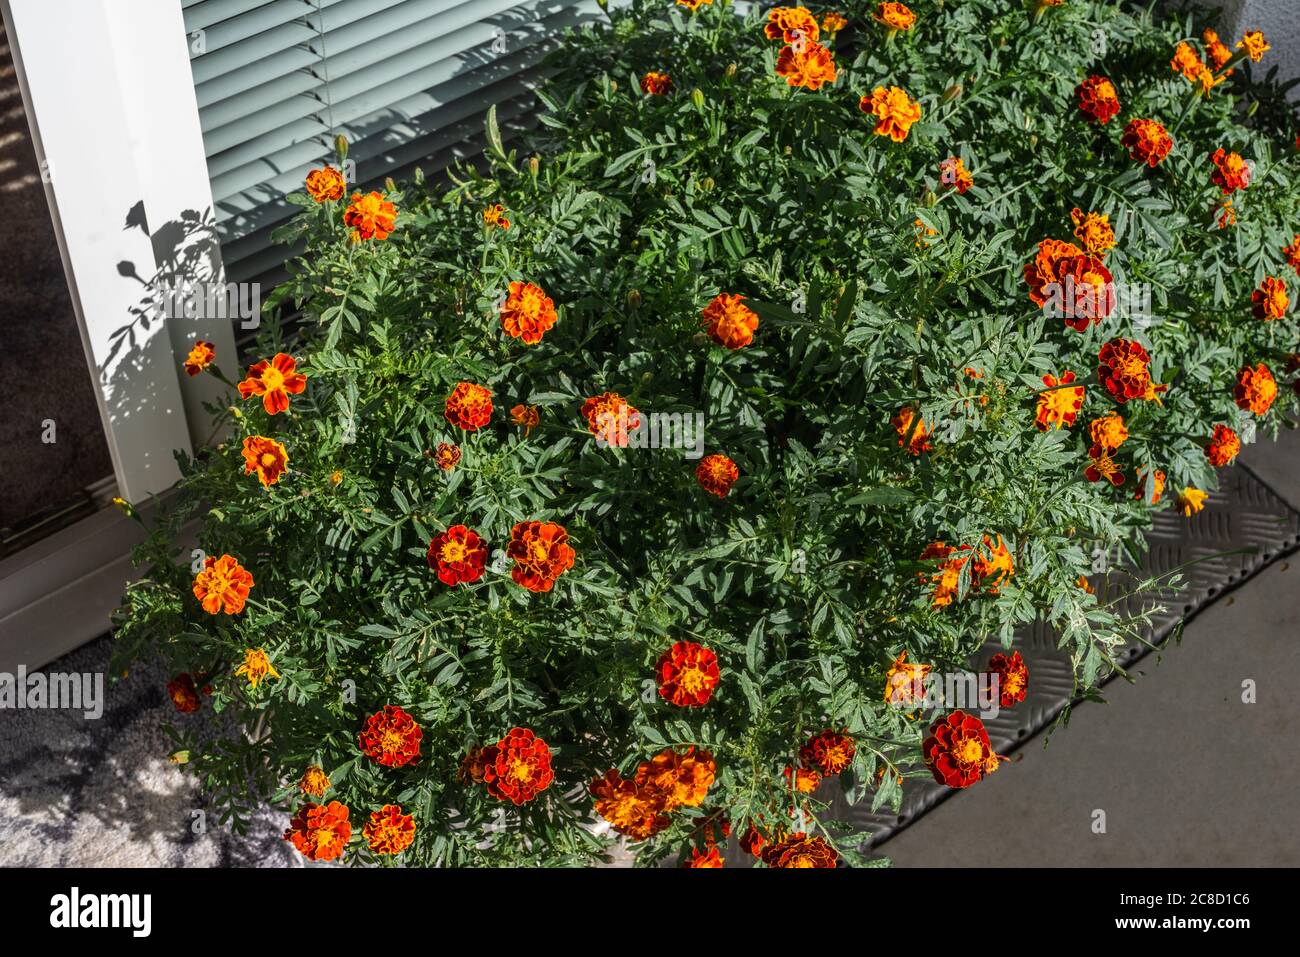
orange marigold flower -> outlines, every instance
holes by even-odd
[[[304,803],[292,819],[283,839],[291,842],[295,848],[311,861],[332,861],[341,855],[351,837],[350,813],[347,807],[336,801],[331,801],[327,806],[321,806],[311,802]]]
[[[1283,248],[1282,251],[1289,265],[1300,275],[1300,232],[1293,239],[1291,244]]]
[[[327,165],[323,167],[311,170],[307,175],[305,181],[305,189],[316,203],[331,202],[341,200],[346,193],[346,183],[343,172],[331,166]]]
[[[1166,473],[1162,470],[1155,470],[1153,474],[1153,492],[1149,504],[1157,504],[1162,497],[1166,481]],[[1137,472],[1138,488],[1134,499],[1143,500],[1145,493],[1145,473],[1142,469]]]
[[[316,765],[311,765],[305,771],[299,783],[299,788],[303,794],[316,797],[322,797],[331,785],[330,779],[321,767]]]
[[[1216,228],[1223,229],[1237,224],[1237,214],[1232,200],[1225,197],[1218,206],[1219,214],[1217,218]]]
[[[412,816],[404,814],[398,805],[386,804],[379,810],[372,813],[367,824],[363,828],[363,834],[372,852],[385,855],[394,855],[402,852],[413,842],[415,834],[415,823]]]
[[[1093,444],[1112,451],[1118,449],[1129,437],[1125,422],[1122,416],[1116,412],[1112,411],[1099,418],[1094,420],[1089,425],[1089,436]]]
[[[738,465],[728,457],[720,454],[712,454],[702,458],[696,469],[697,482],[708,492],[720,498],[725,498],[739,476]]]
[[[927,226],[920,218],[914,219],[914,227],[916,231],[916,235],[915,246],[919,248],[926,246],[928,237],[933,236],[938,234],[938,230]]]
[[[1239,371],[1234,391],[1234,399],[1238,407],[1258,415],[1266,414],[1277,396],[1277,387],[1275,379],[1265,364],[1259,363],[1256,367],[1245,366]]]
[[[701,6],[712,4],[713,0],[676,0],[677,5],[687,7],[693,13],[697,11]]]
[[[905,140],[912,125],[920,120],[922,113],[919,103],[911,99],[901,87],[892,86],[887,90],[883,87],[876,87],[870,96],[863,96],[859,103],[859,109],[866,114],[874,115],[877,119],[873,132],[877,135],[888,136],[895,142],[901,142]]]
[[[529,434],[533,428],[538,426],[540,420],[539,407],[520,403],[510,409],[511,421],[516,425],[525,428],[525,436]]]
[[[1207,95],[1211,92],[1213,88],[1226,80],[1227,74],[1217,76],[1207,67],[1203,66],[1199,72],[1195,81],[1199,87],[1202,93]]]
[[[512,338],[518,338],[530,345],[540,342],[545,332],[555,326],[557,315],[553,300],[539,287],[530,283],[514,281],[509,284],[509,294],[501,310],[501,320],[503,331]]]
[[[1066,387],[1075,381],[1075,374],[1071,371],[1066,371],[1059,378],[1050,374],[1043,376],[1043,382],[1048,388],[1038,394],[1035,424],[1040,431],[1074,425],[1085,398],[1085,386]]]
[[[1099,350],[1098,378],[1113,398],[1122,404],[1133,399],[1147,398],[1153,387],[1149,366],[1151,359],[1145,349],[1135,341],[1119,338],[1108,341]]]
[[[485,544],[478,534],[464,525],[458,524],[433,537],[429,543],[426,559],[429,567],[437,572],[440,581],[449,586],[476,582],[483,576],[487,552]]]
[[[1081,242],[1086,253],[1103,258],[1116,244],[1114,233],[1109,221],[1109,215],[1092,212],[1084,213],[1077,207],[1072,210],[1071,219],[1075,226],[1074,235]]]
[[[711,845],[703,855],[698,848],[692,848],[692,857],[682,865],[686,868],[724,868],[724,862],[716,845]]]
[[[961,570],[969,558],[970,546],[963,545],[959,547],[948,546],[943,541],[935,541],[926,546],[919,557],[919,561],[930,561],[939,560],[936,573],[920,573],[918,577],[929,580],[935,587],[932,597],[932,604],[936,607],[944,607],[952,603],[958,592]]]
[[[1206,48],[1206,53],[1212,66],[1215,71],[1222,70],[1232,57],[1232,52],[1221,40],[1215,30],[1207,28],[1203,31],[1202,38]],[[1231,75],[1233,71],[1229,70],[1226,75]]]
[[[470,748],[462,760],[458,772],[458,777],[462,782],[479,784],[483,783],[486,773],[487,767],[495,762],[495,746],[489,746],[483,747],[475,746]]]
[[[1214,467],[1229,466],[1241,451],[1241,440],[1237,433],[1229,427],[1223,424],[1216,424],[1213,428],[1212,436],[1205,449],[1206,457]]]
[[[824,775],[839,774],[849,766],[856,752],[855,740],[848,734],[827,729],[809,739],[799,750],[800,763],[805,767],[813,767]]]
[[[359,192],[354,193],[344,215],[343,223],[353,229],[351,236],[353,242],[376,240],[384,240],[394,231],[397,212],[394,204],[384,199],[383,195],[375,190],[364,196]]]
[[[498,227],[504,231],[509,230],[511,226],[511,221],[505,216],[506,211],[503,204],[497,203],[488,206],[483,212],[482,217],[486,228]]]
[[[966,788],[997,768],[999,758],[994,754],[985,726],[981,720],[960,710],[955,710],[945,717],[934,721],[922,746],[924,761],[938,783],[954,788]]]
[[[567,530],[562,526],[552,522],[528,521],[514,525],[506,551],[507,556],[516,562],[510,573],[515,582],[533,592],[549,592],[560,575],[574,566],[575,551],[568,543]]]
[[[1174,144],[1172,139],[1162,124],[1154,120],[1135,118],[1128,123],[1120,141],[1122,146],[1129,150],[1130,156],[1133,160],[1144,163],[1154,169],[1170,152]]]
[[[1105,124],[1120,112],[1120,106],[1115,88],[1111,81],[1105,77],[1093,75],[1086,78],[1076,89],[1080,111],[1092,121],[1101,124]]]
[[[794,44],[800,41],[815,42],[819,39],[819,25],[812,13],[801,5],[797,7],[775,7],[768,13],[768,21],[764,29],[765,36],[770,40],[779,40],[787,44]]]
[[[286,411],[289,407],[289,394],[301,394],[306,389],[306,376],[296,371],[296,360],[285,353],[277,353],[270,361],[263,360],[249,367],[247,378],[238,384],[238,391],[244,400],[254,396],[261,396],[266,414],[273,415]]]
[[[915,23],[916,18],[913,12],[904,4],[897,2],[881,2],[871,16],[874,20],[888,27],[891,31],[910,30]]]
[[[1044,306],[1055,297],[1059,295],[1058,289],[1051,288],[1054,283],[1059,287],[1058,269],[1061,264],[1073,258],[1085,255],[1083,250],[1071,243],[1048,238],[1039,242],[1034,260],[1024,266],[1023,273],[1025,281],[1028,286],[1031,300],[1040,307]]]
[[[264,649],[254,649],[248,648],[245,652],[244,662],[235,671],[236,676],[242,676],[246,677],[251,688],[256,690],[262,681],[272,678],[280,678],[279,674],[271,664],[269,658]]]
[[[832,52],[826,47],[814,41],[784,46],[778,55],[775,70],[776,74],[786,79],[789,86],[806,88],[815,91],[827,83],[834,83],[837,78],[837,71]]]
[[[1024,701],[1027,693],[1029,674],[1028,670],[1019,651],[1015,651],[1010,657],[1003,653],[994,654],[988,664],[987,673],[997,676],[1000,695],[1000,706],[1005,708]]]
[[[932,433],[928,423],[921,419],[913,431],[913,421],[916,416],[916,411],[909,407],[905,407],[897,412],[891,419],[891,425],[899,436],[898,446],[905,447],[912,456],[933,450],[930,440]]]
[[[762,851],[762,860],[770,868],[836,868],[838,861],[838,855],[833,846],[820,836],[809,837],[803,832],[795,832],[783,840],[768,847]]]
[[[201,700],[193,676],[188,673],[181,673],[167,684],[167,693],[170,700],[177,711],[183,713],[194,713],[201,707]]]
[[[659,659],[656,668],[659,695],[674,705],[680,707],[702,706],[708,702],[720,681],[720,674],[716,655],[710,648],[688,641],[675,642]]]
[[[666,95],[671,89],[673,84],[669,74],[656,71],[649,71],[641,78],[640,87],[643,93],[647,95]]]
[[[1188,81],[1195,81],[1198,75],[1205,67],[1199,55],[1189,43],[1183,41],[1178,44],[1170,66],[1174,72],[1181,73]]]
[[[331,484],[338,486],[343,480],[344,476],[342,470],[334,470],[329,477]]]
[[[924,700],[925,681],[933,666],[927,664],[906,662],[907,651],[903,650],[893,662],[886,676],[885,691],[885,702],[890,705],[903,707],[919,705]]]
[[[462,455],[461,449],[456,445],[443,442],[438,444],[434,456],[434,460],[440,469],[450,472],[460,462]]]
[[[798,767],[797,769],[787,765],[783,772],[787,782],[787,787],[792,787],[797,793],[808,794],[813,793],[819,786],[821,782],[821,774],[813,768]]]
[[[1268,321],[1283,318],[1289,306],[1289,297],[1285,283],[1276,277],[1266,276],[1256,291],[1252,292],[1253,314],[1257,319]]]
[[[1198,513],[1204,509],[1204,503],[1207,497],[1207,493],[1188,485],[1180,494],[1176,503],[1176,507],[1186,518]]]
[[[1084,332],[1091,323],[1099,323],[1113,312],[1115,297],[1113,276],[1097,256],[1085,252],[1074,244],[1052,239],[1041,240],[1033,262],[1026,264],[1023,273],[1031,299],[1037,305],[1051,308],[1051,315],[1060,315],[1068,326]],[[1094,223],[1092,240],[1103,241],[1099,228]]]
[[[449,423],[467,431],[474,431],[488,424],[493,413],[492,392],[483,386],[468,382],[460,382],[453,389],[446,401],[444,414]]]
[[[412,717],[399,706],[385,705],[382,710],[370,716],[359,736],[360,750],[374,762],[382,766],[395,768],[404,766],[417,758],[422,738],[422,730]]]
[[[1014,560],[999,533],[996,543],[988,536],[984,536],[981,548],[976,550],[975,560],[972,566],[972,577],[987,594],[998,595],[1001,587],[1015,574]]]
[[[638,787],[651,786],[663,794],[663,810],[668,813],[680,806],[699,807],[703,802],[716,776],[716,764],[710,752],[701,750],[697,753],[693,745],[680,754],[671,748],[664,749],[648,762],[643,762],[638,768],[636,779]]]
[[[1252,31],[1245,33],[1236,46],[1239,50],[1244,47],[1252,62],[1260,62],[1265,52],[1271,49],[1261,31]]]
[[[653,786],[622,778],[617,769],[611,769],[602,777],[596,778],[589,786],[596,812],[609,823],[616,832],[637,840],[644,840],[668,827],[671,822],[664,808],[664,794]]]
[[[244,474],[257,474],[261,484],[266,487],[277,483],[287,467],[288,458],[285,446],[277,440],[259,435],[247,437],[243,440],[242,451],[245,462]]]
[[[1080,575],[1076,581],[1076,585],[1087,594],[1095,594],[1095,590],[1086,576]]]
[[[845,28],[849,21],[842,15],[836,12],[832,12],[824,15],[821,21],[820,26],[823,33],[832,35],[836,34]]]
[[[585,400],[580,413],[587,421],[589,430],[602,447],[627,447],[629,433],[637,431],[641,424],[639,411],[633,407],[617,392],[605,392],[598,396],[590,397]]]
[[[1120,467],[1111,454],[1113,450],[1104,447],[1098,444],[1093,444],[1088,451],[1090,461],[1085,470],[1085,476],[1090,483],[1105,479],[1114,486],[1122,485],[1125,479]]]
[[[1248,188],[1251,176],[1251,168],[1239,154],[1219,148],[1209,158],[1215,169],[1211,175],[1212,182],[1220,187],[1225,196],[1236,190]]]
[[[737,294],[720,293],[702,311],[702,326],[713,341],[730,349],[738,349],[751,344],[759,324],[759,316],[743,304],[745,296]]]
[[[950,157],[940,162],[940,180],[943,185],[950,186],[959,194],[963,194],[970,189],[973,184],[973,178],[959,157]]]
[[[184,363],[184,369],[191,378],[209,367],[215,359],[215,344],[202,340],[196,340]]]
[[[224,553],[220,558],[206,557],[203,570],[196,576],[192,590],[204,611],[214,615],[222,612],[233,615],[242,611],[254,582],[253,576],[232,556]]]

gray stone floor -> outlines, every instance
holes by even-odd
[[[1113,682],[1106,687],[1106,705],[1087,703],[1076,708],[1068,726],[1047,739],[1033,740],[992,777],[947,801],[874,851],[901,866],[1300,866],[1300,759],[1293,697],[1300,688],[1300,554],[1275,563],[1200,614],[1186,627],[1181,643],[1141,662],[1135,683]],[[1253,445],[1243,459],[1290,504],[1300,507],[1300,434],[1291,432],[1277,444]],[[1243,703],[1243,682],[1254,681],[1257,703]],[[1093,831],[1098,810],[1105,813],[1105,833]]]

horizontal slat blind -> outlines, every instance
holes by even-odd
[[[514,137],[532,123],[535,87],[542,77],[539,63],[565,30],[603,16],[594,0],[180,0],[192,52],[192,67],[223,255],[230,281],[275,281],[288,250],[270,244],[270,232],[296,212],[283,196],[300,188],[308,171],[331,156],[335,134],[347,135],[360,187],[407,174],[418,164],[430,175],[478,151],[484,113],[496,103],[504,137]]]

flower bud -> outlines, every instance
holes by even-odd
[[[540,168],[540,158],[535,155],[529,158],[529,171],[534,180],[537,176]]]
[[[930,208],[936,205],[937,199],[936,194],[931,189],[927,188],[923,194],[922,199],[923,204],[928,208]]]
[[[698,87],[693,89],[691,96],[692,102],[697,109],[703,109],[705,102],[705,95]]]
[[[422,185],[425,179],[422,167],[417,166],[413,173],[413,180],[418,185]]]
[[[627,305],[633,309],[639,308],[642,302],[642,295],[639,290],[633,289],[628,292],[627,297]]]
[[[711,176],[707,176],[701,183],[701,188],[705,191],[711,191],[716,185],[714,180]]]
[[[386,177],[384,182],[386,191],[391,192],[395,191],[397,187],[395,182],[390,175],[390,177]]]
[[[738,71],[738,67],[737,63],[733,62],[726,67],[725,76],[728,80],[734,79]]]
[[[963,89],[961,83],[956,83],[946,89],[942,99],[945,102],[949,102],[961,96]]]
[[[348,154],[349,144],[347,138],[342,134],[338,134],[334,140],[334,147],[339,163],[342,164],[346,159]]]

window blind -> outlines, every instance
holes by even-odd
[[[335,135],[348,137],[358,188],[374,186],[388,176],[403,178],[418,164],[428,175],[478,151],[484,113],[495,103],[504,140],[531,126],[535,88],[542,78],[540,62],[566,29],[603,16],[594,0],[181,0],[206,156],[228,280],[272,283],[282,276],[286,248],[272,244],[269,234],[296,211],[283,197],[300,188],[308,171],[332,155]]]

